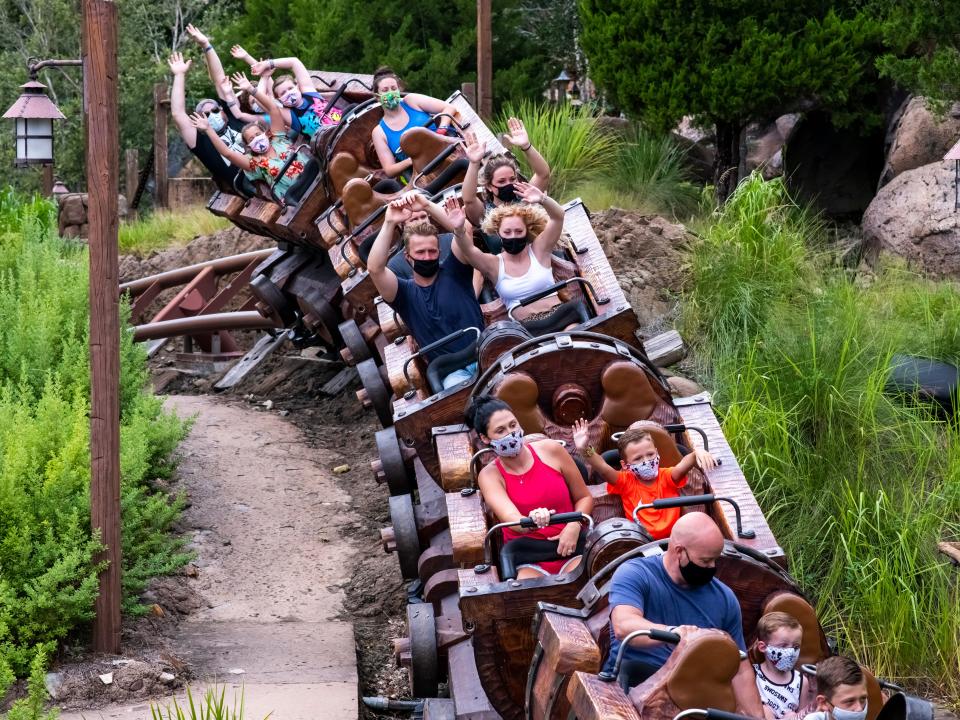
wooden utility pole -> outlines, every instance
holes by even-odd
[[[48,198],[52,197],[52,191],[54,183],[54,169],[52,164],[46,164],[42,166],[41,183],[43,196]]]
[[[127,148],[125,152],[125,195],[127,203],[127,220],[130,221],[136,218],[136,209],[132,207],[133,200],[138,186],[139,174],[139,160],[137,148]]]
[[[492,77],[492,33],[491,8],[492,0],[477,0],[477,84],[476,88],[478,113],[484,120],[492,117],[493,100]]]
[[[83,0],[83,54],[88,216],[91,398],[90,415],[91,484],[90,488],[91,524],[106,549],[95,559],[108,562],[107,568],[100,574],[93,629],[93,648],[95,652],[120,653],[121,589],[119,380],[120,362],[119,343],[118,216],[119,137],[118,132],[117,7],[112,0]]]
[[[155,121],[154,144],[154,175],[156,186],[155,203],[157,207],[165,208],[169,207],[168,190],[168,151],[167,138],[169,95],[167,83],[156,83],[154,87],[154,113]]]

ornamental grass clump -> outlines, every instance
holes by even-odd
[[[960,430],[955,417],[944,421],[930,408],[886,392],[891,358],[896,353],[924,355],[955,363],[960,362],[960,291],[955,284],[927,280],[890,261],[872,273],[852,273],[831,257],[816,223],[791,203],[779,181],[765,182],[755,175],[742,184],[694,249],[684,322],[714,392],[724,430],[777,537],[788,553],[791,571],[815,601],[820,621],[839,639],[842,652],[851,654],[882,676],[957,704],[960,700],[960,612],[957,573],[936,550],[937,541],[960,539]]]
[[[40,648],[48,652],[92,618],[99,566],[92,559],[101,546],[89,527],[89,370],[87,323],[87,254],[85,248],[56,237],[55,213],[47,201],[20,199],[8,192],[0,195],[0,314],[4,325],[0,340],[0,695],[14,676],[23,677]],[[185,501],[154,490],[150,481],[172,473],[171,454],[186,432],[186,424],[163,410],[161,402],[146,389],[147,373],[145,353],[128,332],[121,333],[121,490],[124,611],[142,611],[136,599],[150,578],[174,571],[190,559],[183,541],[170,533]]]

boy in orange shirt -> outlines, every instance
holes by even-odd
[[[622,469],[618,471],[608,465],[594,449],[588,446],[588,425],[583,418],[574,423],[574,443],[578,451],[595,473],[608,483],[607,492],[621,496],[625,516],[631,518],[637,505],[650,503],[654,500],[680,496],[678,490],[685,485],[687,472],[696,466],[704,470],[713,469],[717,464],[713,456],[707,451],[698,449],[691,452],[672,468],[659,468],[660,459],[652,436],[645,430],[638,428],[628,429],[620,437],[618,443]],[[680,508],[670,508],[659,510],[651,508],[641,510],[637,517],[655,540],[666,538],[680,515]]]

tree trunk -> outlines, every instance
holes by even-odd
[[[716,146],[716,154],[714,166],[714,180],[716,196],[719,204],[723,204],[736,187],[739,179],[740,148],[741,132],[743,128],[742,123],[716,120],[715,124]]]

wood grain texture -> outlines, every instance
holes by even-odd
[[[118,181],[119,173],[117,33],[117,5],[109,0],[82,0],[83,22],[84,98],[88,200],[88,220],[90,329],[89,336],[91,387],[90,410],[90,441],[91,469],[90,492],[91,526],[99,534],[105,549],[94,557],[94,561],[109,563],[98,577],[99,593],[95,602],[95,617],[93,627],[93,648],[95,652],[120,653],[121,626],[120,463],[120,341],[118,251]],[[165,138],[164,134],[163,168],[165,173]]]
[[[424,399],[430,395],[425,376],[425,363],[421,363],[421,358],[417,358],[406,367],[410,378],[409,383],[403,371],[404,366],[408,359],[416,352],[417,346],[412,336],[408,335],[400,344],[392,343],[384,347],[384,364],[387,370],[391,388],[398,397],[402,397],[410,390],[415,390]]]
[[[616,683],[606,683],[596,677],[596,675],[582,672],[575,672],[571,678],[567,691],[567,697],[575,713],[578,720],[640,720],[640,716],[633,704]],[[656,720],[667,720],[659,718]]]
[[[408,330],[402,319],[396,311],[387,303],[380,298],[376,301],[377,321],[386,339],[391,342],[395,341],[398,337],[408,334]]]
[[[465,497],[458,492],[446,494],[446,501],[454,562],[461,567],[469,567],[468,573],[473,573],[472,566],[483,562],[483,545],[487,527],[479,494],[475,494]]]
[[[457,720],[501,720],[501,716],[495,710],[490,703],[473,664],[473,654],[472,641],[468,640],[451,647],[448,652],[449,664],[448,669],[450,695],[455,704]]]
[[[546,612],[541,619],[538,639],[544,650],[544,662],[560,674],[569,674],[576,670],[595,673],[599,672],[602,660],[599,649],[582,620],[564,615]]]
[[[441,484],[444,490],[448,492],[455,492],[472,486],[472,480],[470,470],[470,459],[474,453],[469,432],[439,434],[434,436],[434,440],[439,464]]]
[[[169,90],[168,85],[164,82],[154,84],[154,166],[155,192],[155,206],[161,208],[169,208],[168,181],[168,150]],[[105,128],[98,126],[98,132],[103,132]],[[96,72],[101,72],[105,69],[100,67]],[[88,123],[92,120],[88,116]],[[113,50],[115,54],[115,41]],[[84,67],[93,67],[89,65]]]

